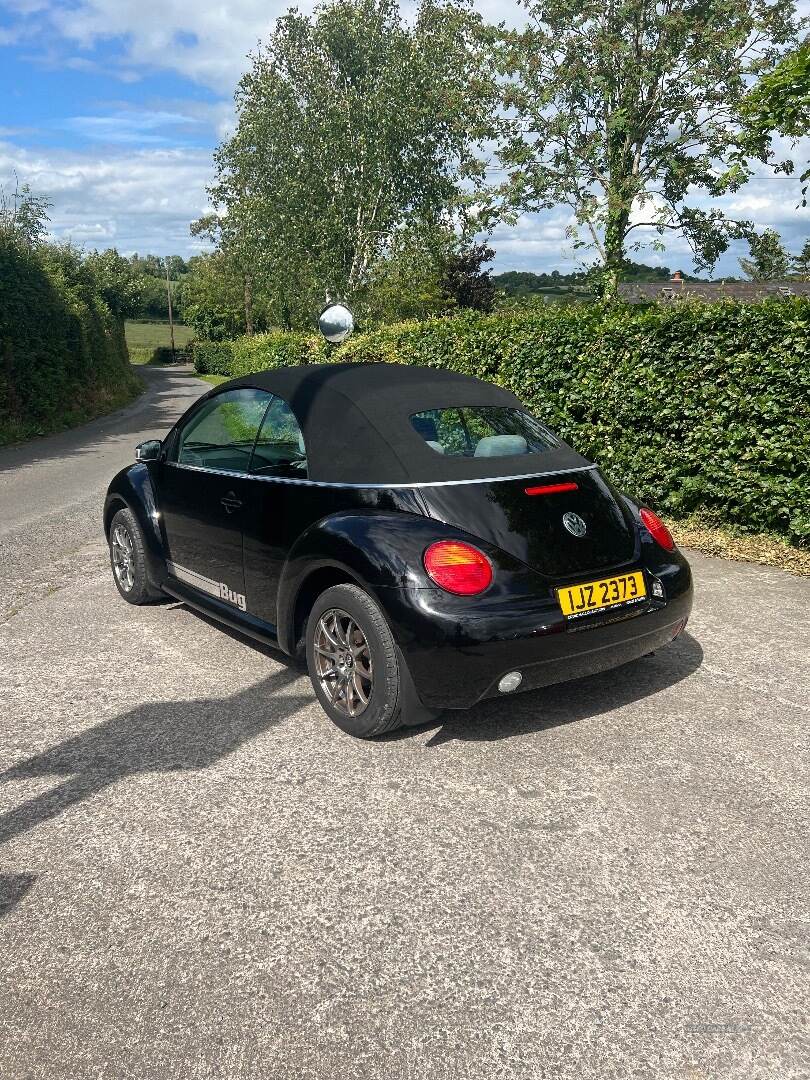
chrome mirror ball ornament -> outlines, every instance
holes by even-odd
[[[354,328],[354,320],[351,311],[344,305],[338,303],[327,306],[319,316],[319,328],[325,339],[332,344],[340,344],[351,334]]]

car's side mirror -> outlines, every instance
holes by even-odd
[[[340,344],[351,334],[354,328],[354,320],[351,311],[342,304],[331,304],[321,312],[319,319],[319,328],[325,339],[332,344]]]
[[[143,462],[154,461],[159,458],[162,450],[162,443],[158,440],[148,440],[137,445],[135,449],[136,462]]]

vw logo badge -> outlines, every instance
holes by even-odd
[[[585,521],[577,514],[572,512],[568,512],[563,515],[562,521],[565,528],[569,533],[576,537],[581,538],[586,534],[587,528]]]

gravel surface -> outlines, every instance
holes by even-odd
[[[808,937],[807,724],[810,711],[810,582],[774,570],[695,555],[696,607],[688,632],[667,649],[616,672],[482,706],[372,743],[355,742],[334,728],[319,709],[305,674],[282,658],[174,603],[133,610],[114,591],[99,527],[98,451],[106,468],[111,435],[73,461],[67,444],[59,498],[45,472],[0,453],[1,578],[0,673],[0,1079],[287,1078],[298,1080],[568,1080],[657,1077],[791,1080],[810,1076]],[[150,372],[151,394],[174,394],[174,411],[204,386],[186,376]],[[26,506],[8,529],[9,491]],[[18,575],[50,584],[20,590]],[[152,430],[127,433],[127,447]]]

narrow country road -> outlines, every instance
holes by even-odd
[[[133,609],[115,591],[99,521],[104,488],[140,439],[161,433],[207,385],[175,370],[144,369],[150,388],[132,408],[80,429],[0,454],[0,1080],[726,1080],[800,1080],[810,1075],[808,728],[810,717],[810,582],[776,570],[692,554],[697,602],[687,631],[671,646],[620,670],[500,701],[365,744],[339,733],[319,710],[305,673],[282,658],[173,602]]]
[[[182,412],[211,387],[184,368],[156,368],[145,366],[136,369],[147,385],[143,394],[128,407],[76,429],[0,450],[0,618],[58,584],[64,561],[83,544],[100,535],[103,498],[112,475],[134,460],[134,445],[150,437],[162,437]]]

